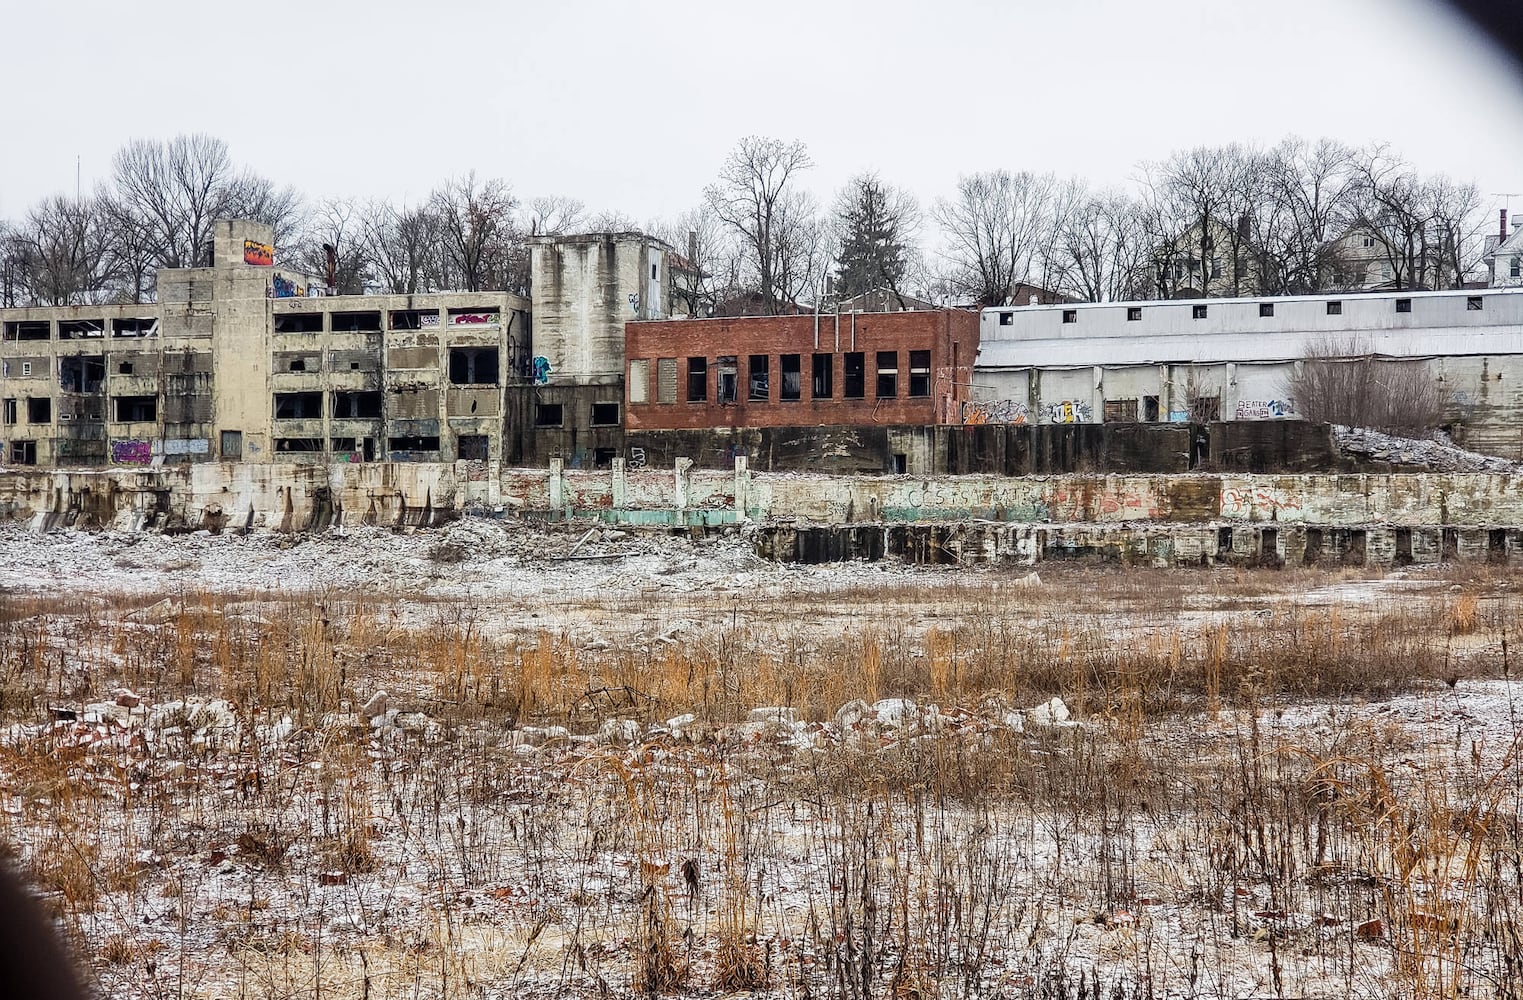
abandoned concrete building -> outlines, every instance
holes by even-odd
[[[983,310],[972,400],[964,406],[963,420],[970,424],[1184,422],[1288,420],[1298,416],[1288,388],[1290,377],[1307,356],[1333,348],[1356,350],[1396,363],[1422,366],[1442,387],[1450,429],[1456,441],[1471,449],[1514,459],[1523,458],[1523,292],[1522,288],[1264,298],[1180,300],[994,308]]]
[[[502,291],[402,296],[325,296],[320,280],[276,265],[271,229],[248,221],[217,222],[211,266],[160,271],[157,303],[0,310],[0,463],[22,465],[143,465],[213,460],[314,462],[487,460],[513,462],[555,453],[590,460],[605,430],[621,424],[623,322],[658,317],[667,294],[664,243],[639,234],[607,234],[538,243],[533,249],[535,302]],[[535,347],[530,316],[536,312],[551,319]]]

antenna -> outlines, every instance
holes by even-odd
[[[80,201],[81,195],[81,158],[79,154],[76,154],[76,202]]]
[[[1504,208],[1510,211],[1510,199],[1514,197],[1523,197],[1523,192],[1493,192],[1490,196],[1504,199]]]

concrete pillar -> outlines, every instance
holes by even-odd
[[[502,462],[498,460],[488,461],[487,500],[488,505],[494,509],[503,506],[501,483]]]
[[[1104,390],[1103,386],[1104,370],[1102,366],[1093,366],[1093,373],[1091,408],[1092,406],[1091,420],[1096,423],[1103,423],[1104,403]]]
[[[564,476],[564,460],[560,457],[552,457],[550,461],[550,466],[548,484],[548,505],[550,510],[563,510],[565,503]]]
[[[693,463],[690,458],[678,457],[675,462],[675,507],[679,510],[686,510],[688,506],[689,482],[689,472]]]
[[[627,475],[625,458],[617,457],[612,460],[612,483],[611,487],[613,508],[617,510],[625,509],[627,505]]]
[[[737,455],[734,460],[734,467],[735,483],[734,487],[735,499],[735,518],[737,522],[744,522],[748,520],[749,485],[750,479],[747,456]]]

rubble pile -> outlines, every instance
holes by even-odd
[[[1404,469],[1445,473],[1506,473],[1519,471],[1521,463],[1465,450],[1453,444],[1445,437],[1422,439],[1400,437],[1368,429],[1334,426],[1333,431],[1335,442],[1344,455],[1362,462],[1378,462]]]

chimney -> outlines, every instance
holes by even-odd
[[[687,254],[689,264],[696,267],[697,247],[697,232],[691,229],[688,234],[687,247]]]
[[[1499,211],[1499,243],[1506,242],[1508,234],[1508,212],[1505,207]]]

